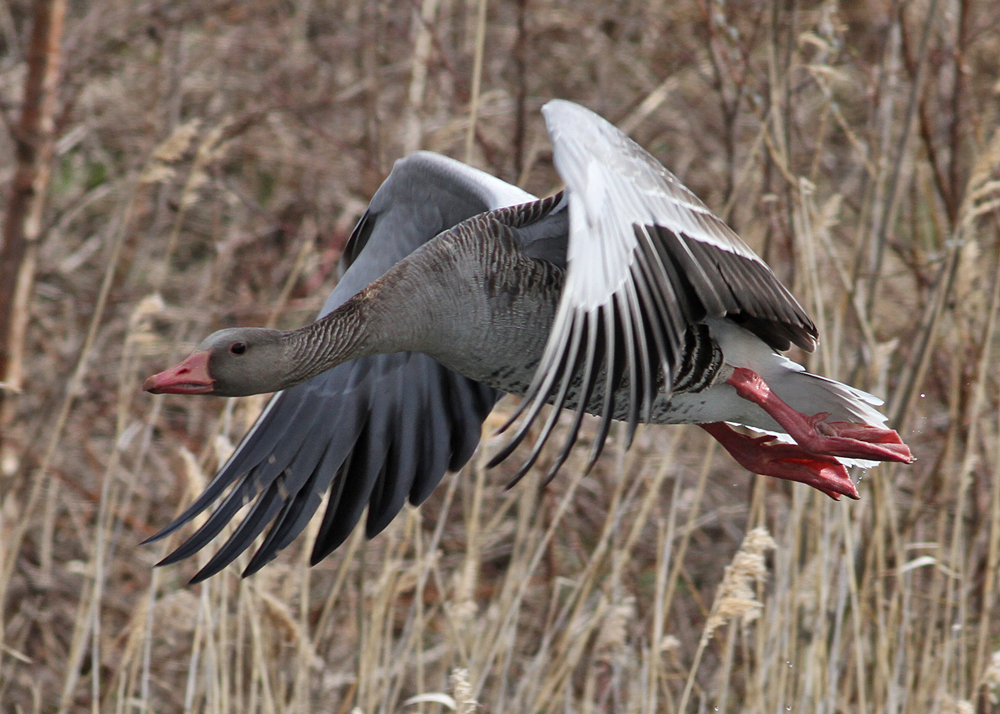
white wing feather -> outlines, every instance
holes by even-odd
[[[588,310],[608,302],[628,278],[638,241],[632,225],[655,224],[758,263],[764,264],[743,241],[668,170],[611,124],[590,110],[565,100],[552,100],[541,108],[554,149],[553,163],[569,190],[570,208],[569,273],[566,280],[569,298],[578,307]]]
[[[570,381],[581,376],[576,420],[550,475],[560,466],[576,436],[582,410],[588,409],[599,372],[603,371],[602,424],[591,454],[591,464],[599,455],[613,410],[614,394],[628,374],[627,415],[629,441],[640,418],[648,420],[657,391],[669,395],[681,361],[688,328],[708,316],[720,318],[741,312],[750,330],[758,329],[770,345],[785,346],[791,341],[810,349],[817,332],[801,307],[757,255],[670,172],[617,128],[591,111],[568,101],[552,100],[542,110],[554,149],[553,163],[567,187],[569,226],[566,276],[560,303],[543,355],[517,415],[526,409],[526,416],[508,448],[522,439],[544,402],[552,398],[556,409],[562,408]],[[518,475],[523,474],[538,455],[539,443]],[[542,432],[542,442],[551,430],[551,417]]]

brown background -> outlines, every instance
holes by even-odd
[[[22,393],[8,395],[0,495],[0,708],[6,711],[390,712],[441,711],[439,703],[401,704],[412,695],[457,691],[450,674],[464,667],[472,696],[486,712],[657,712],[809,712],[989,712],[1000,671],[996,598],[1000,542],[1000,473],[997,363],[1000,23],[994,0],[771,2],[548,0],[488,1],[481,21],[479,0],[229,2],[81,0],[68,5],[54,118],[54,144],[27,320]],[[508,493],[503,487],[517,463],[481,469],[496,440],[418,510],[410,509],[367,545],[359,533],[318,567],[306,570],[307,536],[252,580],[240,581],[235,567],[199,587],[185,586],[198,562],[152,570],[165,548],[137,546],[189,502],[263,403],[141,394],[142,378],[179,358],[204,335],[227,324],[296,326],[310,320],[335,280],[337,258],[350,229],[395,159],[418,147],[446,152],[542,195],[559,188],[538,107],[552,96],[580,101],[626,129],[742,234],[788,283],[819,324],[824,339],[809,366],[877,393],[920,461],[863,474],[860,502],[835,503],[806,487],[750,477],[694,427],[646,428],[625,454],[619,432],[595,471],[581,478],[584,448],[540,496],[535,475]],[[15,0],[0,7],[0,209],[9,208],[33,4]],[[747,530],[767,528],[777,549],[736,554]]]

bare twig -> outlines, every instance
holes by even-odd
[[[25,333],[29,314],[29,301],[34,278],[38,241],[54,143],[54,118],[60,73],[61,47],[67,0],[35,0],[32,12],[32,36],[28,47],[27,70],[20,121],[16,129],[17,163],[0,238],[0,381],[7,382],[7,390],[0,388],[0,436],[12,417],[10,410],[4,407],[6,390],[16,391],[21,385]]]

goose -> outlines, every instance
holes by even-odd
[[[558,471],[576,441],[584,412],[601,417],[586,468],[599,458],[612,420],[624,421],[629,445],[638,423],[698,423],[750,472],[809,484],[835,499],[859,497],[847,465],[913,461],[910,450],[877,409],[880,399],[850,386],[808,372],[782,354],[794,345],[811,352],[817,344],[818,329],[794,297],[750,248],[657,160],[599,115],[567,100],[551,100],[542,109],[563,191],[542,199],[444,155],[420,151],[398,161],[374,196],[344,249],[341,278],[315,321],[294,331],[235,327],[210,334],[183,362],[146,380],[144,390],[155,393],[237,396],[275,392],[255,423],[200,497],[149,542],[165,538],[218,501],[209,518],[159,565],[186,559],[213,540],[247,502],[253,504],[225,543],[192,580],[197,583],[226,567],[271,525],[242,575],[257,572],[301,532],[330,492],[310,561],[315,565],[344,542],[367,509],[366,536],[375,537],[405,505],[423,503],[447,471],[456,472],[470,459],[479,441],[483,422],[504,392],[523,397],[504,430],[523,417],[508,444],[492,458],[490,467],[508,457],[536,422],[541,431],[515,481],[537,461],[563,408],[573,411],[567,435],[547,471],[546,482]],[[729,425],[741,424],[764,435],[748,436]]]

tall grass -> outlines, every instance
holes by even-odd
[[[909,3],[421,0],[410,4],[323,0],[147,4],[91,0],[74,4],[67,22],[56,156],[29,325],[25,380],[5,442],[15,447],[0,476],[0,702],[4,711],[395,712],[557,712],[995,712],[1000,681],[1000,435],[998,379],[1000,148],[997,115],[1000,21],[990,0],[919,0]],[[747,475],[694,427],[644,428],[628,452],[618,431],[596,469],[584,475],[585,446],[546,490],[538,488],[548,457],[516,489],[504,490],[517,463],[483,469],[499,442],[489,434],[514,404],[505,401],[485,428],[481,451],[418,510],[409,508],[371,543],[359,533],[315,569],[306,567],[311,531],[254,578],[239,580],[239,564],[197,587],[184,584],[209,555],[158,571],[151,566],[172,545],[136,546],[194,498],[264,403],[141,394],[141,378],[182,356],[203,334],[233,324],[299,325],[311,319],[335,280],[337,257],[353,223],[397,156],[418,146],[458,156],[541,195],[559,187],[538,107],[551,96],[579,100],[626,128],[737,229],[791,286],[822,329],[821,349],[798,360],[877,394],[920,461],[859,473],[861,502],[835,503],[809,488]],[[22,83],[28,3],[0,6],[0,95],[7,114]],[[0,177],[9,182],[15,144],[0,131]]]

